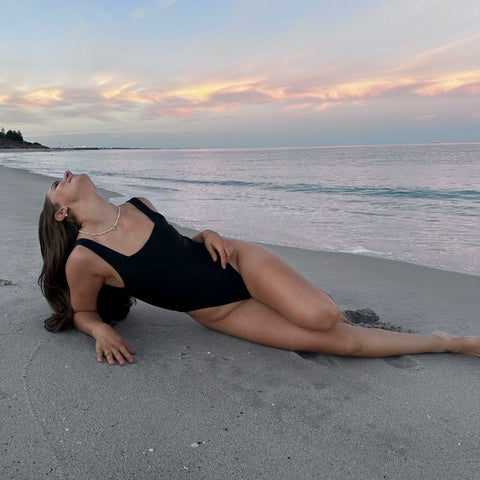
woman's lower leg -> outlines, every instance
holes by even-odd
[[[395,332],[381,329],[360,327],[343,323],[338,323],[334,328],[319,338],[319,351],[325,351],[325,335],[330,336],[332,348],[328,353],[332,353],[341,355],[361,357],[380,357],[422,353],[444,352],[449,350],[451,340],[435,333],[429,335]]]
[[[307,329],[294,324],[278,312],[254,299],[250,299],[241,303],[226,316],[212,322],[205,319],[196,318],[206,326],[215,330],[250,341],[264,345],[295,351],[307,351],[357,357],[382,357],[409,354],[441,352],[456,352],[469,355],[480,356],[480,337],[457,337],[441,332],[434,332],[428,335],[394,332],[381,329],[368,328],[351,325],[340,321],[331,329],[327,331]]]

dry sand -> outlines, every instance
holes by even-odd
[[[41,265],[37,236],[37,219],[52,179],[0,166],[0,259],[0,348],[2,364],[0,387],[1,451],[0,478],[5,479],[209,479],[336,479],[340,480],[409,479],[477,479],[480,471],[480,359],[450,354],[434,354],[363,360],[318,354],[305,355],[263,347],[209,331],[181,314],[157,309],[139,302],[118,330],[137,350],[136,363],[122,367],[96,363],[93,340],[76,331],[50,335],[42,326],[50,311],[36,284]],[[333,295],[342,309],[373,308],[385,323],[422,333],[440,328],[453,333],[479,334],[480,278],[366,257],[271,247],[306,276]]]

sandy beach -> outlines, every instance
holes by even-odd
[[[142,479],[308,479],[363,480],[386,479],[477,479],[480,468],[480,414],[478,406],[480,387],[480,359],[450,354],[430,354],[379,359],[359,359],[277,350],[245,342],[205,329],[183,314],[158,309],[139,302],[125,321],[115,327],[137,351],[134,364],[122,367],[96,363],[94,340],[74,330],[53,335],[43,328],[43,321],[51,312],[36,283],[42,265],[37,237],[37,222],[51,178],[0,166],[0,255],[0,335],[1,353],[0,410],[2,446],[0,479]],[[426,333],[438,328],[454,334],[480,335],[480,277],[441,271],[399,262],[340,253],[315,252],[283,247],[271,248],[321,288],[329,292],[343,310],[371,307],[385,323],[405,330]],[[114,192],[103,192],[105,198],[115,198]]]

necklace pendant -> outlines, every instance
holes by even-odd
[[[117,231],[117,226],[114,226],[113,229],[115,231]]]

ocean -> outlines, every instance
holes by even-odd
[[[134,196],[148,197],[171,223],[195,229],[212,228],[227,236],[266,243],[291,246],[314,250],[346,252],[390,259],[474,275],[480,275],[480,143],[467,144],[381,145],[290,148],[220,149],[130,149],[26,151],[0,151],[0,165],[58,177],[67,169],[75,173],[88,173],[98,186],[120,193],[123,198],[114,198],[115,204]]]

